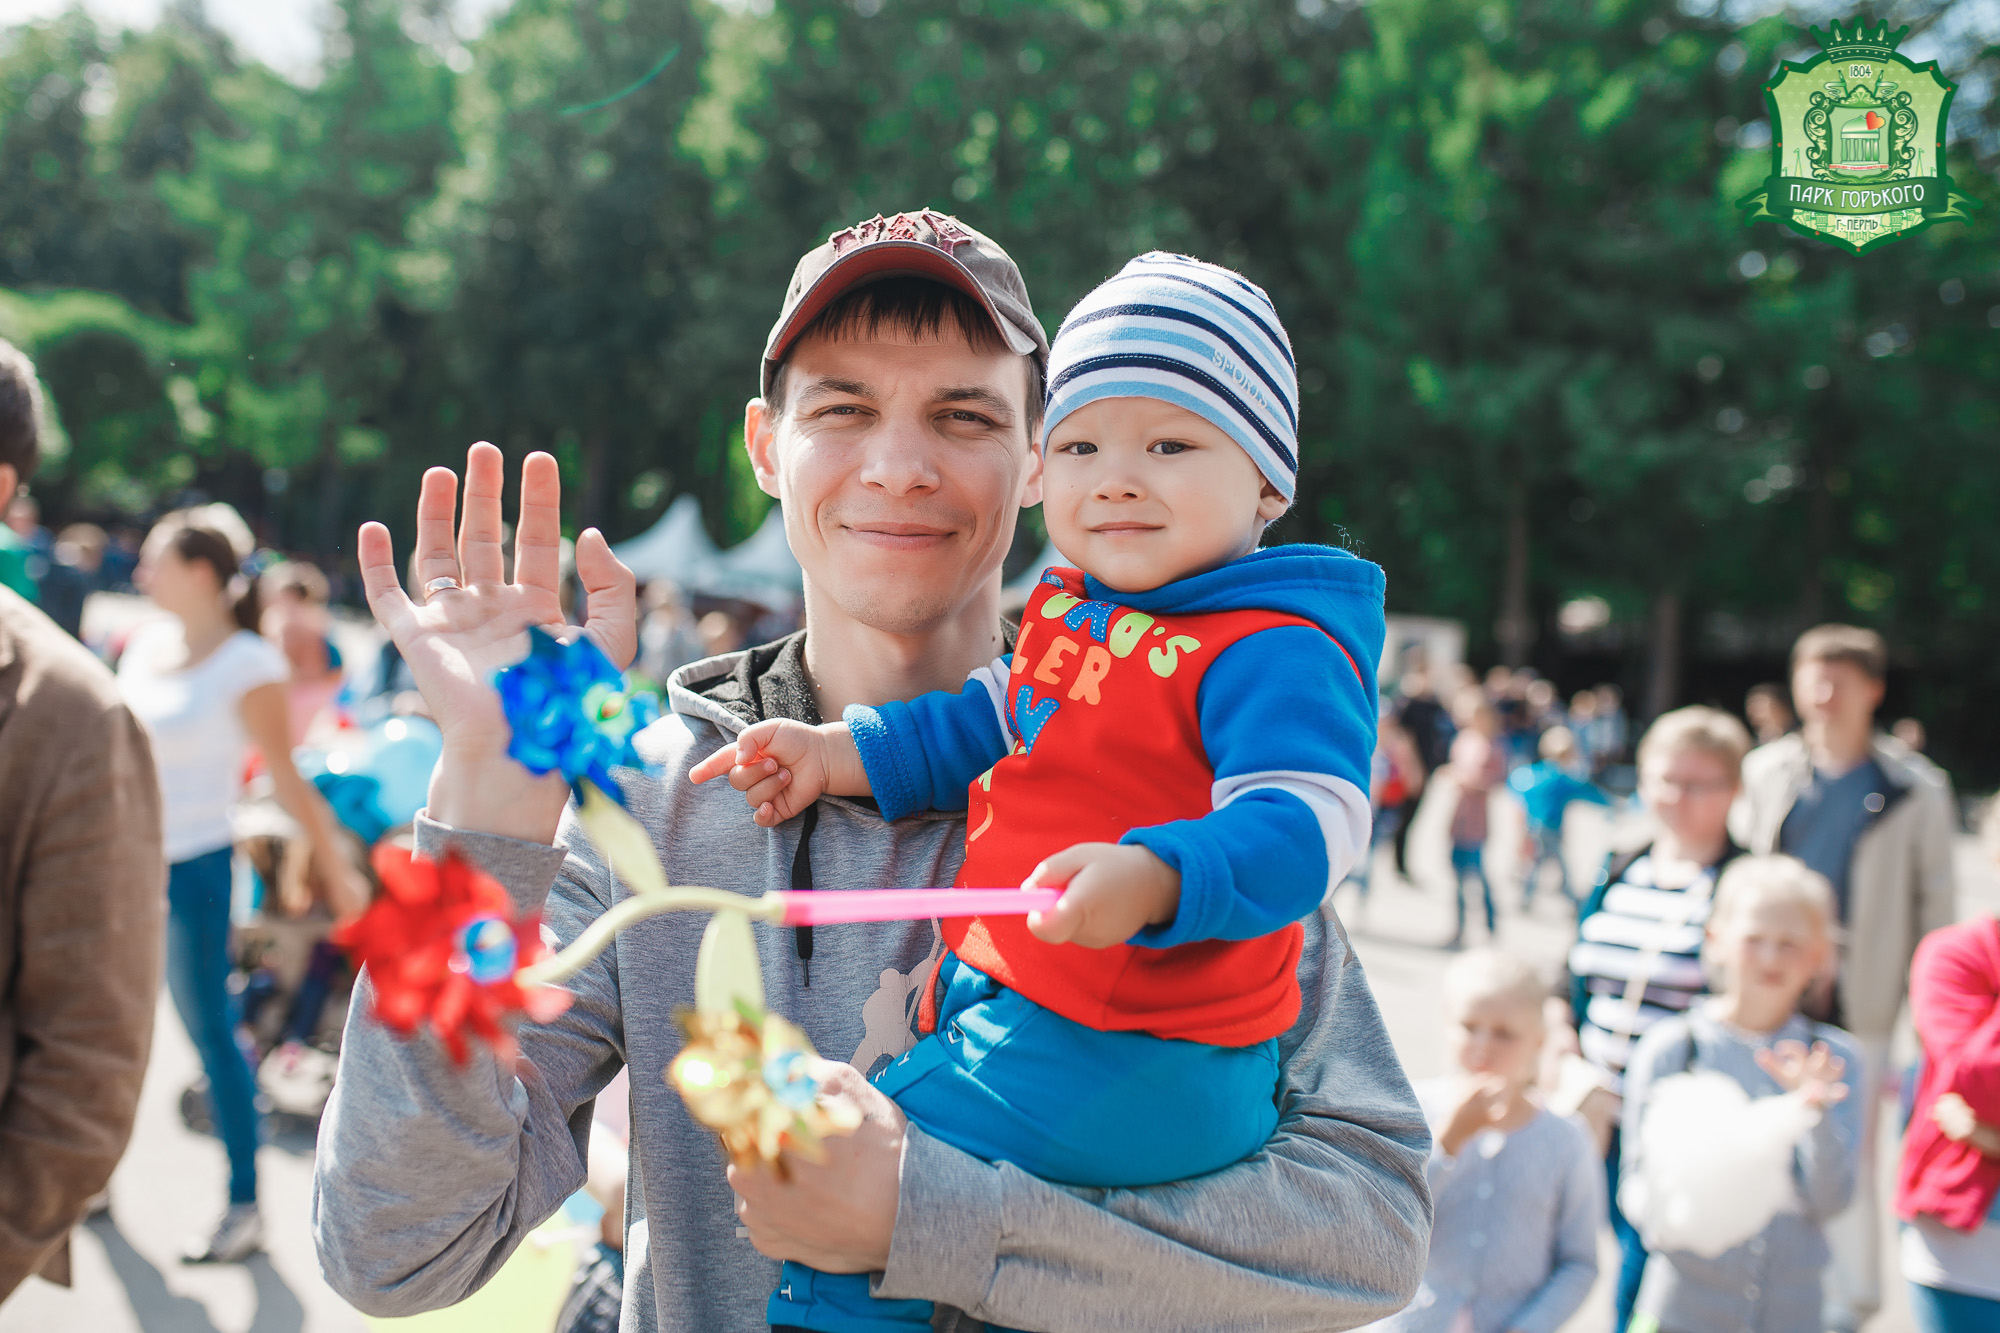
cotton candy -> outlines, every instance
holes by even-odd
[[[1664,1078],[1652,1087],[1641,1133],[1641,1170],[1626,1178],[1620,1189],[1620,1207],[1640,1231],[1650,1251],[1689,1251],[1705,1258],[1717,1257],[1761,1232],[1779,1212],[1798,1208],[1793,1168],[1795,1145],[1819,1120],[1820,1112],[1793,1094],[1751,1099],[1736,1081],[1718,1072],[1698,1071]]]

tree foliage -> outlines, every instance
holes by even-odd
[[[34,345],[68,440],[37,489],[57,513],[144,513],[193,488],[238,502],[276,542],[338,560],[359,517],[405,525],[414,476],[475,438],[554,451],[565,467],[570,523],[635,533],[682,490],[700,494],[721,538],[741,537],[763,512],[736,445],[761,343],[798,253],[857,218],[927,205],[958,211],[1018,256],[1046,324],[1136,251],[1166,247],[1240,267],[1273,293],[1298,348],[1304,404],[1302,502],[1275,537],[1349,542],[1389,568],[1392,606],[1464,618],[1481,656],[1514,647],[1551,669],[1593,645],[1557,634],[1557,608],[1589,595],[1612,609],[1595,645],[1674,689],[1679,659],[1771,662],[1807,620],[1840,617],[1882,626],[1909,665],[1903,698],[1967,750],[2000,745],[1974,698],[2000,684],[2000,538],[1987,518],[2000,498],[2000,134],[1985,95],[2000,71],[1952,3],[1909,9],[1964,85],[1949,168],[1982,212],[1859,259],[1742,217],[1735,204],[1768,170],[1761,82],[1811,43],[1788,15],[1738,27],[1661,0],[949,0],[777,0],[771,10],[632,0],[519,0],[465,48],[422,0],[342,0],[322,79],[308,88],[241,59],[183,5],[147,33],[102,33],[80,14],[0,33],[0,292],[0,329]]]

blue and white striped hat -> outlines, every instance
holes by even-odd
[[[1066,415],[1102,398],[1149,397],[1195,412],[1235,439],[1288,501],[1294,497],[1298,466],[1298,388],[1292,349],[1271,300],[1261,288],[1231,270],[1183,256],[1154,252],[1139,256],[1082,300],[1068,315],[1051,346],[1045,438]]]

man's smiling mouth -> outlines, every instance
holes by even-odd
[[[887,522],[865,522],[842,525],[845,531],[870,544],[897,550],[920,549],[943,542],[953,537],[953,530],[926,524]]]

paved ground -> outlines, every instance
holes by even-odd
[[[112,1182],[112,1215],[78,1230],[74,1246],[77,1286],[68,1292],[33,1279],[0,1310],[0,1333],[361,1333],[366,1325],[319,1280],[308,1231],[311,1141],[302,1134],[283,1135],[263,1150],[260,1165],[271,1232],[269,1255],[242,1266],[187,1269],[174,1258],[182,1241],[211,1221],[220,1205],[224,1168],[219,1143],[185,1130],[177,1111],[178,1093],[196,1073],[197,1061],[171,1008],[163,998],[153,1061],[132,1146]],[[1344,890],[1341,902],[1397,1045],[1413,1077],[1443,1073],[1437,984],[1446,955],[1435,946],[1450,933],[1450,915],[1433,815],[1418,829],[1417,890],[1385,873],[1365,906]],[[1565,912],[1552,899],[1521,915],[1511,887],[1502,890],[1501,944],[1552,965],[1561,957],[1570,929]],[[1607,826],[1594,810],[1578,809],[1570,851],[1579,871],[1596,863]],[[2000,895],[1968,843],[1961,859],[1966,909],[2000,907]],[[1609,1303],[1602,1285],[1570,1326],[1568,1333],[1598,1333],[1609,1325]],[[1884,1281],[1893,1303],[1869,1333],[1905,1333],[1911,1327],[1900,1301],[1900,1282]],[[1512,886],[1508,868],[1500,864],[1499,882]]]
[[[321,1282],[308,1229],[312,1141],[303,1135],[281,1135],[260,1152],[260,1181],[269,1231],[269,1253],[243,1265],[188,1267],[176,1258],[183,1242],[212,1223],[222,1208],[226,1170],[220,1141],[188,1131],[178,1113],[180,1091],[199,1074],[199,1061],[163,992],[150,1066],[133,1141],[112,1180],[112,1213],[77,1230],[72,1243],[76,1285],[68,1292],[33,1278],[0,1310],[2,1333],[361,1333],[365,1324]]]

